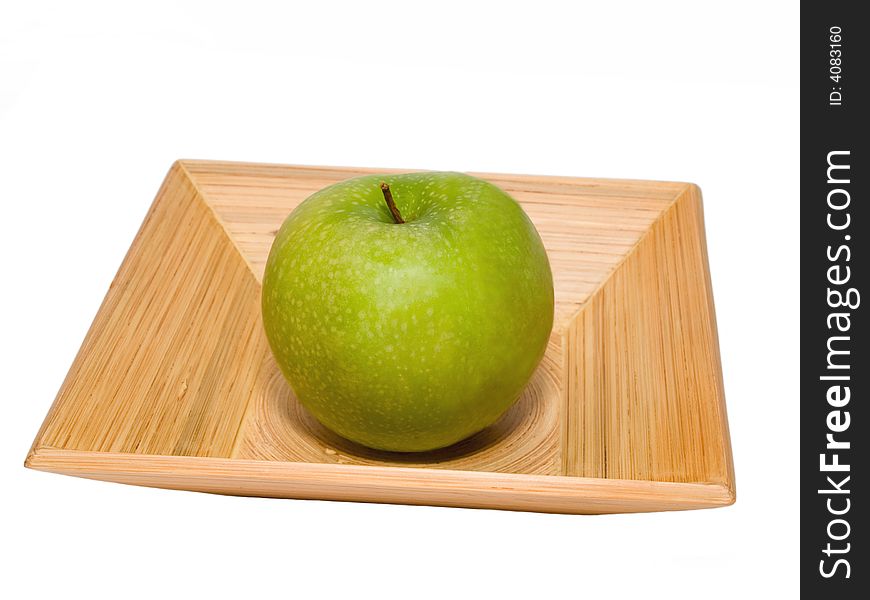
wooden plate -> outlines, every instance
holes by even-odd
[[[735,501],[734,480],[699,189],[692,184],[483,174],[520,201],[543,237],[555,275],[556,315],[548,352],[522,398],[495,426],[454,447],[426,454],[402,455],[367,450],[328,433],[301,408],[271,357],[260,320],[260,281],[272,239],[286,215],[308,195],[329,184],[375,170],[267,165],[184,160],[173,164],[31,448],[25,465],[37,469],[132,484],[243,495],[458,506],[573,513],[635,512],[724,506]]]

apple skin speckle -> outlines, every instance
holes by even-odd
[[[328,428],[353,441],[377,449],[406,452],[431,450],[456,443],[495,422],[518,398],[544,354],[553,321],[554,296],[551,269],[540,237],[521,207],[501,189],[487,182],[461,173],[416,173],[400,175],[358,177],[328,187],[310,196],[289,215],[276,236],[265,269],[262,298],[263,322],[272,352],[301,403]],[[386,181],[405,224],[396,224],[385,201],[379,184]]]

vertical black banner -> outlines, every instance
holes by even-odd
[[[867,314],[870,294],[865,285],[869,268],[866,251],[870,227],[868,188],[867,136],[870,107],[864,79],[868,76],[867,41],[870,36],[870,20],[858,16],[867,7],[862,3],[820,2],[802,3],[801,26],[801,366],[801,588],[810,597],[845,599],[870,597],[870,561],[866,547],[870,541],[866,528],[868,474],[867,459],[870,434],[868,409],[869,376]]]

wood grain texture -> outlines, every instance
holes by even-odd
[[[687,185],[585,306],[566,333],[565,473],[574,476],[675,481],[705,481],[733,485],[734,477],[723,391],[713,302],[703,238],[703,220],[699,188]]]
[[[554,330],[563,332],[580,307],[618,265],[686,184],[663,182],[603,180],[472,173],[499,186],[519,201],[541,234],[553,269],[556,300]],[[313,192],[342,180],[366,174],[403,171],[369,169],[294,167],[275,165],[247,165],[240,171],[238,163],[184,161],[184,166],[204,199],[222,222],[257,278],[261,280],[274,235],[290,211]]]
[[[267,351],[259,318],[259,290],[246,265],[179,165],[173,166],[108,292],[36,441],[50,447],[96,451],[199,456],[228,456],[232,449],[261,356]]]
[[[136,485],[234,495],[446,506],[576,514],[592,514],[683,510],[727,506],[734,498],[724,486],[713,484],[579,478],[574,477],[507,474],[418,468],[273,462],[230,459],[100,453],[46,449],[31,457],[29,467],[82,477]]]
[[[34,468],[128,483],[235,494],[413,503],[586,513],[695,508],[733,503],[734,484],[699,192],[696,186],[678,183],[478,174],[509,192],[522,204],[540,232],[554,269],[556,319],[547,354],[520,401],[496,425],[453,447],[432,453],[401,455],[364,449],[329,433],[302,409],[269,353],[259,314],[260,279],[274,234],[289,212],[308,195],[327,185],[376,170],[191,161],[180,161],[172,167],[31,449],[26,464]]]

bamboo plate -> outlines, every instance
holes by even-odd
[[[555,274],[556,316],[547,354],[521,399],[495,426],[447,450],[408,456],[366,450],[324,431],[299,405],[271,357],[260,320],[260,281],[272,238],[286,215],[307,196],[326,185],[374,170],[266,165],[184,160],[173,164],[103,303],[25,461],[29,468],[139,485],[241,495],[438,505],[572,513],[638,512],[726,506],[735,500],[735,488],[699,190],[692,184],[482,174],[520,201],[542,235]]]

